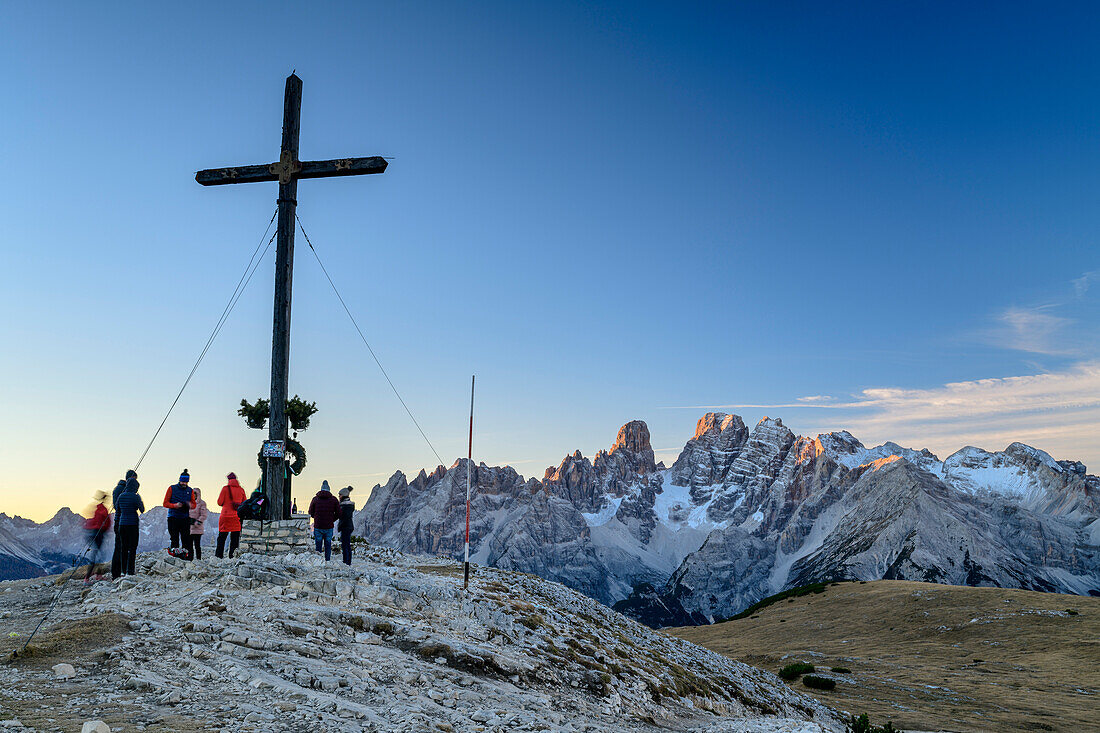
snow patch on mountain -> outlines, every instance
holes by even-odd
[[[686,528],[707,531],[726,526],[726,522],[713,522],[708,517],[708,510],[714,501],[715,486],[702,487],[711,498],[696,505],[692,495],[692,487],[675,485],[671,470],[662,471],[661,491],[656,494],[653,507],[657,520],[673,531],[678,531]],[[742,496],[737,499],[738,506],[745,500]]]
[[[1025,465],[1013,459],[1013,453],[1032,458],[1039,464],[1054,472],[1060,473],[1064,470],[1047,453],[1016,442],[1004,453],[992,453],[969,445],[944,460],[944,474],[956,488],[972,493],[993,494],[1029,502],[1040,501],[1046,493],[1046,488],[1041,478]]]
[[[622,503],[624,497],[606,498],[604,505],[598,511],[593,513],[580,513],[589,527],[598,527],[606,524],[615,517]]]

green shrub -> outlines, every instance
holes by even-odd
[[[868,715],[865,713],[856,718],[853,714],[847,722],[846,726],[848,733],[899,733],[897,729],[893,727],[889,720],[883,727],[873,726],[869,720]]]
[[[793,602],[794,598],[812,594],[824,592],[827,586],[836,585],[847,581],[823,581],[785,590],[761,600],[738,613],[727,618],[716,618],[716,622],[742,619],[751,616],[766,607],[786,599],[792,599],[787,602]]]
[[[814,689],[827,690],[833,690],[837,683],[831,679],[813,675],[807,675],[802,678],[803,685]]]
[[[793,680],[804,674],[816,671],[814,665],[802,662],[787,664],[779,670],[778,675],[783,679],[789,681]]]
[[[833,666],[830,671],[836,673],[848,674],[852,672],[849,668],[841,666]]]

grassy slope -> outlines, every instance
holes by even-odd
[[[888,719],[907,729],[958,731],[1033,730],[1078,731],[1095,730],[1100,703],[1100,598],[987,588],[973,588],[901,581],[880,581],[829,586],[824,593],[783,600],[748,618],[708,626],[668,629],[672,633],[736,659],[774,671],[789,662],[803,660],[817,665],[818,674],[838,680],[835,692],[808,690],[798,680],[791,684],[834,707],[858,713],[867,712],[878,725]],[[830,666],[850,667],[851,674],[828,673]],[[1078,615],[1065,614],[1066,609],[1078,610]]]

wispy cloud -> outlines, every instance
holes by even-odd
[[[1061,458],[1075,458],[1100,465],[1100,361],[1088,361],[1063,370],[1029,375],[956,382],[925,390],[890,387],[866,388],[848,400],[824,403],[818,401],[765,404],[698,405],[692,409],[721,409],[810,410],[800,430],[809,434],[847,429],[869,445],[891,440],[915,448],[927,447],[943,456],[969,444],[999,450],[1012,441],[1022,441],[1044,449]]]
[[[1091,285],[1100,280],[1100,269],[1085,272],[1051,294],[1044,303],[1028,305],[1015,305],[1005,308],[993,316],[992,322],[972,335],[982,342],[1000,348],[1046,356],[1074,356],[1079,359],[1090,358],[1096,355],[1094,347],[1095,325],[1091,313],[1084,309],[1094,297],[1090,295]]]
[[[1071,355],[1079,352],[1068,336],[1068,327],[1074,323],[1072,319],[1057,315],[1053,312],[1059,304],[1047,304],[1038,306],[1024,307],[1015,306],[1006,309],[997,315],[993,326],[982,333],[983,340],[992,345],[1007,349],[1047,355]]]
[[[1079,277],[1071,281],[1074,288],[1075,297],[1079,299],[1084,297],[1087,293],[1092,282],[1100,279],[1100,270],[1093,270],[1083,274]]]

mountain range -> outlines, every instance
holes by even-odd
[[[531,573],[563,583],[653,626],[707,623],[729,617],[770,594],[816,581],[897,579],[1100,595],[1100,480],[1078,461],[1057,461],[1045,452],[1017,442],[996,453],[969,446],[942,460],[927,450],[912,450],[890,442],[870,449],[846,431],[799,438],[778,419],[766,417],[750,430],[737,414],[707,413],[671,468],[655,462],[647,424],[635,420],[623,426],[611,447],[590,459],[575,451],[539,479],[525,479],[510,467],[469,466],[465,459],[409,480],[401,471],[375,487],[356,520],[357,530],[370,542],[410,552],[460,557],[463,549],[466,472],[472,470],[471,559],[482,564]]]

